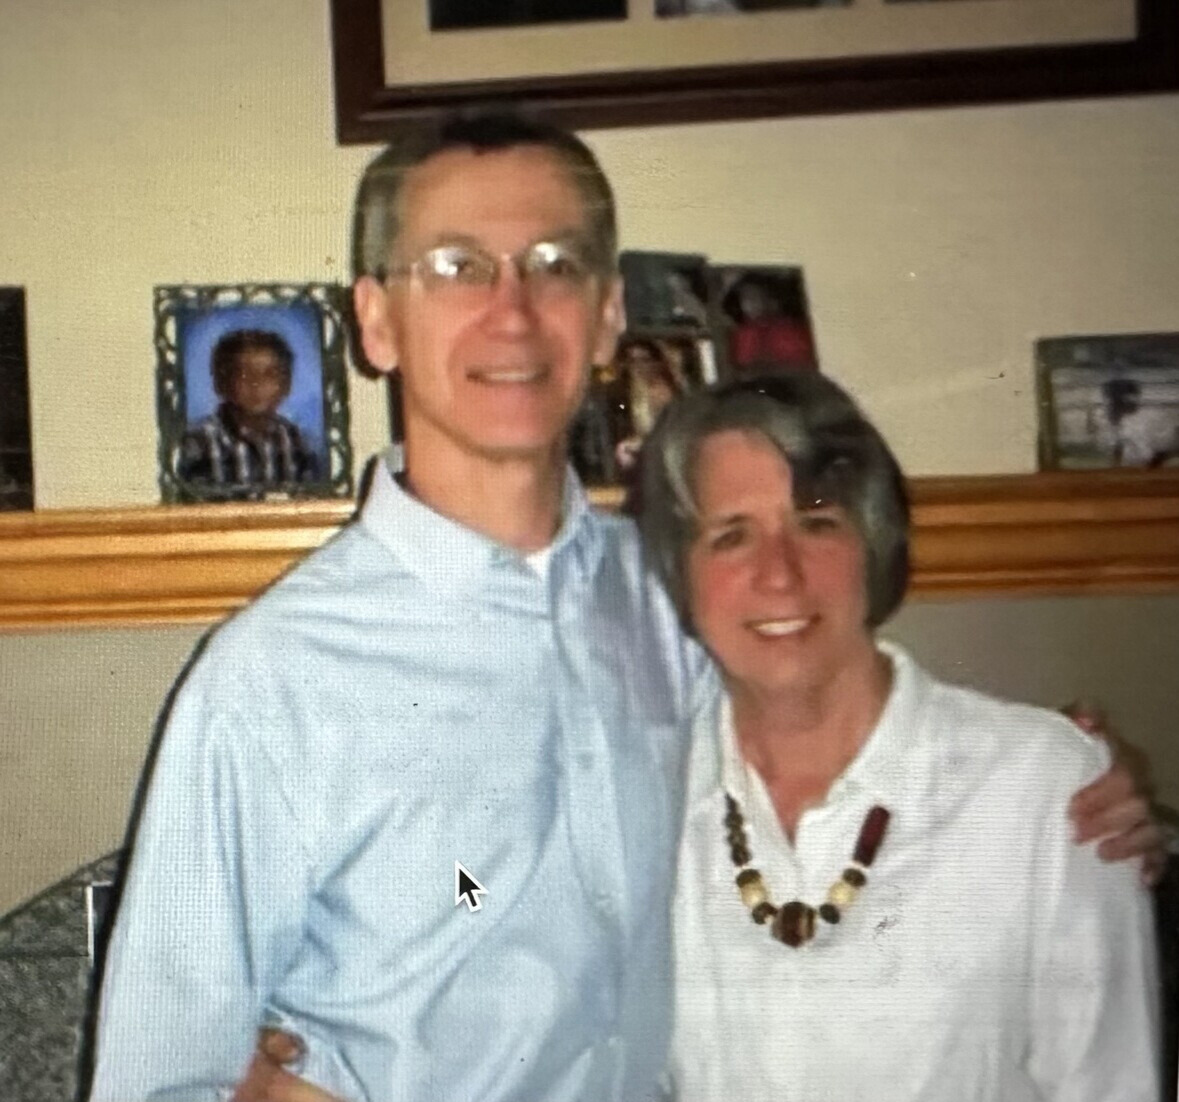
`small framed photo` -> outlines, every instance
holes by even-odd
[[[1042,339],[1035,346],[1039,424],[1040,465],[1042,469],[1151,468],[1179,466],[1179,333],[1085,336]]]
[[[164,503],[351,496],[352,488],[345,359],[347,298],[345,288],[329,284],[159,285],[154,294],[160,487]]]
[[[802,269],[796,266],[718,266],[710,269],[713,301],[717,304],[718,315],[715,327],[723,371],[727,377],[739,378],[757,374],[799,370],[818,370],[819,364]]]
[[[624,288],[624,301],[628,328],[643,332],[708,331],[712,320],[708,299],[709,288],[706,259],[703,255],[636,251],[623,251],[619,259]]]
[[[677,395],[716,380],[716,367],[713,343],[707,335],[652,333],[630,330],[620,339],[616,355],[609,364],[594,367],[585,400],[570,429],[570,458],[582,481],[589,486],[629,486],[636,475],[639,446],[662,409]]]
[[[0,287],[0,511],[30,510],[34,507],[33,474],[29,404],[25,298],[25,289],[16,287]]]

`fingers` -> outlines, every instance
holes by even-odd
[[[1104,738],[1109,734],[1106,716],[1101,709],[1093,705],[1081,702],[1072,702],[1059,710],[1069,718],[1081,729],[1096,737]]]
[[[1140,878],[1144,887],[1151,889],[1158,887],[1166,872],[1169,856],[1164,837],[1163,844],[1147,853],[1142,860],[1140,871]]]
[[[281,1069],[274,1072],[268,1081],[265,1093],[258,1102],[343,1102],[335,1096]]]
[[[1149,801],[1144,796],[1130,795],[1124,799],[1092,810],[1082,819],[1075,820],[1075,836],[1078,844],[1112,835],[1116,836],[1130,833],[1142,826],[1152,823]]]
[[[234,1091],[231,1102],[268,1102],[270,1084],[274,1076],[281,1072],[281,1067],[261,1052],[256,1050],[243,1078]]]
[[[1148,820],[1102,840],[1097,849],[1098,855],[1105,861],[1119,861],[1139,856],[1147,859],[1150,872],[1156,876],[1160,875],[1166,860],[1165,835],[1157,823]]]
[[[1147,816],[1144,797],[1137,792],[1132,777],[1127,769],[1119,764],[1114,764],[1110,769],[1073,796],[1069,808],[1078,841],[1086,841],[1109,832],[1107,817],[1128,803],[1132,806],[1122,811],[1124,825],[1132,825]]]
[[[303,1056],[304,1047],[299,1036],[274,1028],[264,1028],[259,1030],[257,1050],[276,1064],[285,1065]]]
[[[337,1097],[284,1070],[282,1065],[302,1055],[304,1050],[302,1042],[297,1036],[275,1029],[259,1029],[257,1046],[246,1075],[235,1091],[231,1102],[342,1102]]]

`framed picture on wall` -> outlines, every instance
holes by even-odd
[[[715,354],[711,337],[705,332],[672,332],[665,329],[649,331],[630,329],[621,338],[613,361],[593,367],[586,398],[571,427],[569,439],[570,460],[584,483],[589,486],[630,486],[636,477],[639,447],[661,410],[677,395],[716,380]]]
[[[622,251],[619,260],[624,286],[624,301],[628,327],[643,331],[675,331],[707,330],[711,323],[708,295],[707,261],[703,255],[643,251]]]
[[[711,294],[717,318],[714,328],[720,349],[722,369],[728,377],[737,377],[796,370],[818,370],[819,363],[802,268],[791,265],[774,266],[724,265],[710,268]]]
[[[350,496],[352,488],[345,360],[347,291],[333,284],[159,285],[154,292],[160,487],[164,503]]]
[[[1063,337],[1039,340],[1035,347],[1039,420],[1040,461],[1042,469],[1151,468],[1179,466],[1179,333]]]
[[[0,287],[0,510],[31,510],[34,505],[33,467],[30,430],[25,298],[25,289],[17,287]]]
[[[471,103],[516,108],[574,128],[690,123],[699,121],[1170,91],[1179,88],[1179,6],[1168,0],[774,0],[332,0],[331,25],[337,134],[342,143],[377,141]]]

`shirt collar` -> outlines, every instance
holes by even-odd
[[[906,787],[913,779],[909,760],[912,749],[919,744],[925,684],[921,671],[903,649],[889,642],[877,641],[877,649],[890,659],[893,673],[888,699],[875,726],[857,755],[829,789],[826,802],[838,800],[845,796],[867,792],[873,800],[886,806],[899,802]],[[753,771],[740,754],[732,719],[731,703],[726,693],[715,713],[718,776],[720,785],[744,806],[748,806]]]
[[[486,583],[489,572],[501,564],[522,563],[523,554],[440,514],[403,489],[394,476],[401,466],[396,451],[390,451],[375,464],[370,487],[360,512],[360,524],[396,557],[399,563],[442,595],[459,597],[478,592]],[[576,551],[579,564],[591,571],[601,554],[601,540],[583,489],[571,467],[566,469],[562,496],[562,519],[551,547],[553,565],[564,553]]]

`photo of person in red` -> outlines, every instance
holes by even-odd
[[[801,271],[797,269],[765,270],[743,270],[722,294],[722,311],[734,324],[729,334],[728,349],[731,372],[737,376],[785,370],[817,370],[818,363],[803,290]]]

